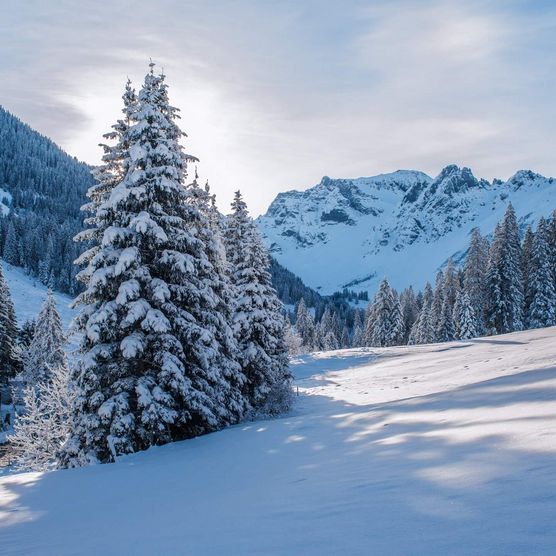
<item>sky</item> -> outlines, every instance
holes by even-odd
[[[523,167],[550,176],[556,176],[556,1],[485,0],[481,1],[397,0],[359,1],[267,0],[141,1],[121,0],[0,0],[0,104],[80,159],[96,165],[101,157],[100,140],[120,114],[122,89],[128,76],[139,88],[151,58],[166,73],[172,103],[181,109],[186,151],[199,157],[199,176],[209,179],[221,210],[226,212],[235,190],[241,189],[254,216],[264,212],[279,191],[310,188],[325,175],[336,177],[369,176],[401,169],[417,169],[434,176],[448,163],[469,166],[479,178],[507,178]]]

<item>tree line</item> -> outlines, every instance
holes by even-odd
[[[491,240],[483,237],[477,228],[472,231],[469,247],[459,269],[450,257],[444,269],[438,272],[434,287],[428,282],[422,291],[416,293],[411,286],[399,294],[385,278],[365,312],[356,311],[352,329],[340,330],[333,318],[317,324],[303,301],[298,305],[292,343],[298,350],[332,349],[340,347],[387,346],[441,342],[507,333],[522,330],[556,325],[556,212],[548,219],[540,218],[534,231],[529,225],[522,238],[513,206],[509,204],[506,213],[495,229]]]

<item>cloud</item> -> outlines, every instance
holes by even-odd
[[[92,162],[98,161],[100,137],[118,116],[123,85],[128,74],[138,85],[150,56],[166,69],[173,103],[182,109],[182,124],[188,134],[187,149],[201,158],[200,173],[209,178],[222,209],[226,209],[234,190],[241,187],[254,214],[265,210],[278,191],[311,186],[324,174],[335,176],[369,175],[409,167],[435,173],[448,162],[470,165],[482,177],[507,177],[520,166],[555,175],[552,137],[556,113],[554,98],[555,75],[556,14],[550,3],[513,1],[461,2],[423,0],[345,1],[340,10],[335,2],[285,0],[269,3],[243,0],[194,2],[162,0],[155,3],[120,0],[45,3],[36,1],[14,3],[4,14],[5,31],[0,38],[0,97],[4,105],[38,130],[50,136],[72,154]]]

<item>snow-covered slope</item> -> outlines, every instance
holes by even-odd
[[[387,555],[556,554],[554,507],[556,499],[556,327],[466,342],[370,350],[348,350],[301,357],[292,364],[300,392],[293,413],[285,418],[242,425],[189,441],[169,445],[122,459],[118,464],[44,474],[30,473],[0,478],[0,553],[12,555],[123,554],[284,555]]]
[[[39,280],[28,275],[20,268],[8,264],[4,261],[0,260],[5,279],[7,281],[14,304],[18,321],[21,326],[25,321],[36,317],[46,297],[47,289]],[[54,297],[63,323],[66,330],[74,315],[74,311],[69,306],[72,300],[69,296],[55,292]]]
[[[506,182],[496,180],[492,183],[475,178],[469,169],[452,165],[444,168],[436,179],[415,171],[401,171],[369,178],[347,179],[331,179],[326,177],[316,186],[303,192],[293,191],[279,194],[266,213],[257,220],[272,255],[284,266],[302,278],[307,285],[326,295],[344,288],[374,292],[380,280],[387,275],[395,287],[402,288],[411,284],[420,288],[427,279],[433,279],[436,272],[450,256],[461,257],[467,249],[471,230],[478,226],[484,234],[490,234],[505,211],[509,202],[513,203],[521,224],[533,223],[542,215],[548,216],[556,207],[556,184],[552,178],[546,178],[529,171],[520,171]]]

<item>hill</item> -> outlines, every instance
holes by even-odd
[[[292,362],[300,395],[292,413],[280,419],[240,425],[217,433],[123,458],[117,464],[46,473],[17,474],[0,478],[0,547],[8,554],[207,554],[423,555],[440,554],[555,554],[556,538],[552,516],[556,496],[555,451],[556,327],[464,342],[409,347],[315,353]]]

